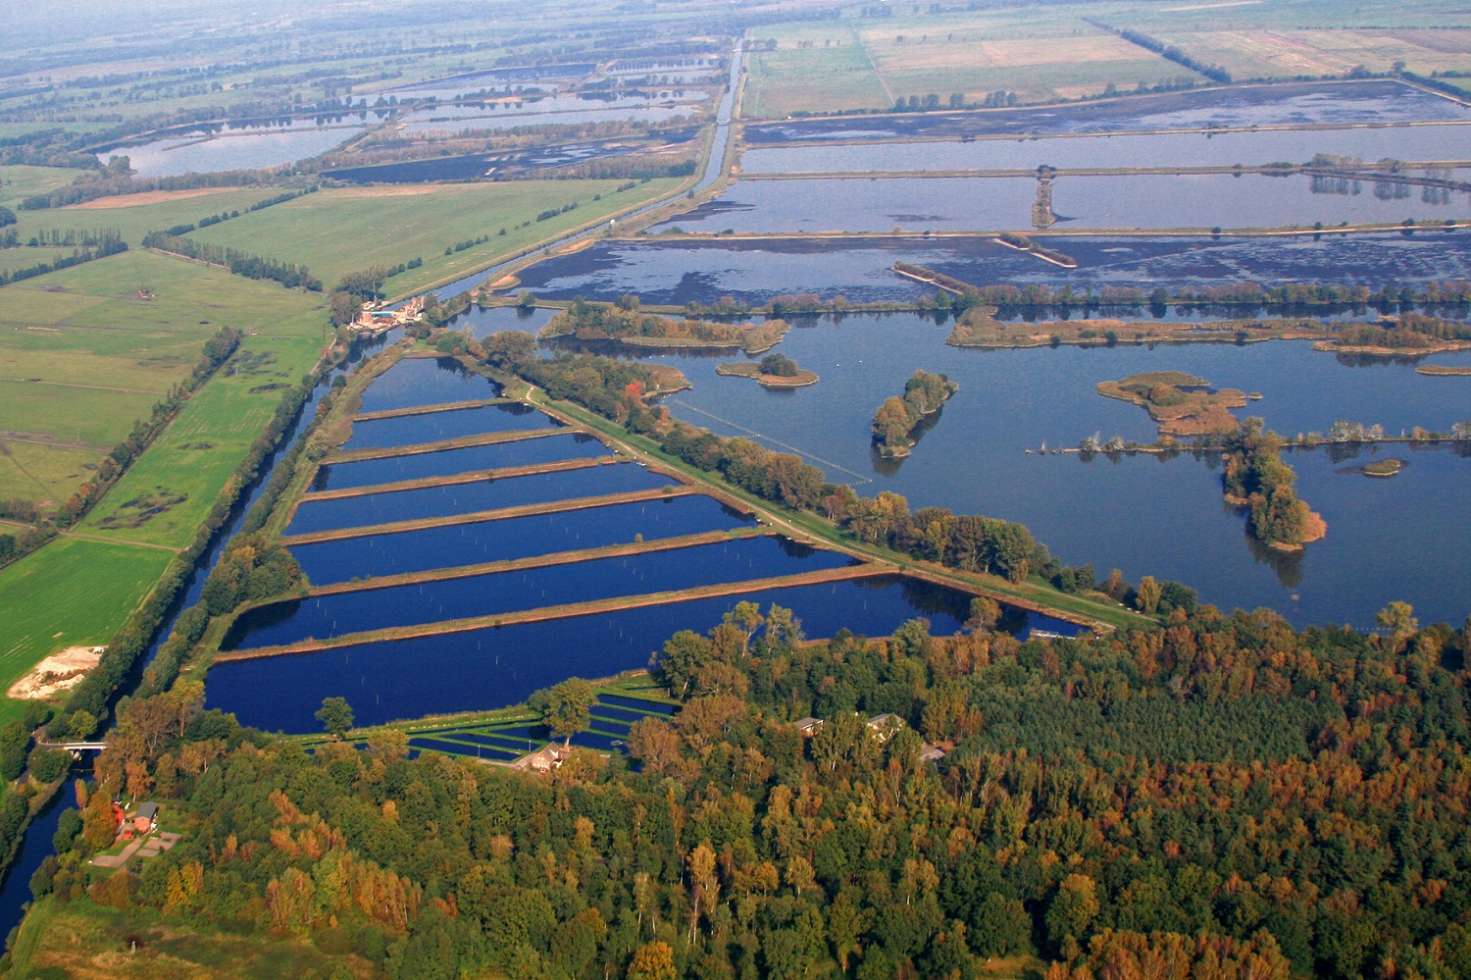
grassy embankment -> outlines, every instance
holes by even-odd
[[[319,357],[325,321],[319,298],[148,253],[128,253],[27,282],[40,298],[71,306],[77,334],[104,352],[116,347],[138,362],[170,351],[185,364],[192,364],[204,339],[221,326],[235,326],[247,333],[239,352],[184,406],[177,417],[76,529],[0,572],[0,607],[8,612],[0,622],[0,691],[51,651],[71,645],[105,643],[154,584],[174,553],[187,545],[275,409],[286,386],[296,384]],[[118,313],[119,302],[143,284],[157,291],[157,300]],[[19,715],[21,704],[0,698],[0,723]],[[95,416],[118,412],[117,407],[97,402],[88,410]],[[46,285],[64,287],[65,293],[45,293]]]
[[[306,265],[329,289],[345,275],[377,265],[391,267],[422,257],[423,265],[390,278],[384,288],[391,294],[405,294],[482,269],[498,257],[661,196],[679,184],[675,178],[654,179],[620,192],[621,180],[559,180],[488,183],[407,185],[326,190],[192,233],[190,238]],[[487,241],[445,256],[445,248],[488,235]],[[578,207],[538,222],[537,215],[574,203]]]

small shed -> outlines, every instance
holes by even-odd
[[[946,754],[945,750],[935,745],[925,742],[920,753],[920,761],[928,763],[935,763],[943,759]]]
[[[886,741],[905,726],[905,721],[894,713],[883,713],[870,718],[867,723],[868,728],[876,734],[881,741]]]
[[[797,720],[795,724],[800,735],[805,738],[810,738],[816,734],[823,724],[822,719],[808,716]]]

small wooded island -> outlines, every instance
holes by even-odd
[[[748,354],[761,354],[778,343],[790,328],[785,320],[768,319],[760,323],[732,323],[688,318],[678,319],[641,312],[636,297],[625,297],[615,304],[576,301],[546,324],[539,333],[542,339],[570,337],[578,340],[611,342],[633,347],[649,348],[720,349],[743,350]]]
[[[875,414],[872,424],[872,439],[881,456],[888,458],[900,458],[909,456],[917,440],[913,434],[923,419],[937,412],[958,389],[958,384],[950,381],[946,375],[917,370],[906,383],[903,396],[892,396],[884,401]]]
[[[1228,503],[1249,509],[1247,525],[1250,534],[1272,549],[1287,552],[1301,551],[1305,545],[1326,536],[1326,522],[1295,495],[1296,474],[1280,457],[1281,438],[1265,430],[1262,418],[1250,418],[1226,441],[1223,462],[1224,497]]]
[[[718,365],[716,371],[717,375],[750,378],[766,388],[785,389],[814,385],[820,377],[814,372],[800,368],[794,361],[782,354],[773,353],[765,356],[758,362],[735,362]]]

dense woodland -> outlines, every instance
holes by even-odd
[[[198,684],[127,702],[80,812],[62,816],[59,859],[48,859],[32,885],[62,901],[155,909],[168,921],[302,938],[392,976],[447,977],[488,970],[516,976],[973,976],[985,958],[1033,954],[1053,964],[1048,977],[1177,975],[1453,977],[1471,972],[1471,770],[1466,629],[1418,628],[1408,607],[1386,610],[1381,636],[1336,629],[1295,632],[1274,613],[1174,612],[1165,625],[1079,640],[1018,641],[987,628],[995,613],[980,603],[967,634],[935,640],[917,620],[877,645],[847,635],[808,645],[789,611],[740,606],[707,636],[679,633],[658,654],[658,677],[685,701],[676,719],[640,721],[629,740],[634,764],[578,752],[551,778],[429,755],[408,762],[402,734],[374,735],[361,751],[342,741],[305,754],[297,743],[267,740],[202,707]],[[189,833],[175,849],[131,872],[90,875],[79,861],[111,838],[111,793],[154,797],[188,815]],[[900,716],[903,729],[889,738],[864,723],[881,711]],[[812,714],[826,722],[806,740],[791,721]],[[923,741],[949,750],[937,764],[920,760]]]

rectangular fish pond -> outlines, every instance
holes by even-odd
[[[318,470],[311,487],[313,491],[345,489],[484,470],[541,464],[573,459],[591,458],[610,454],[610,449],[597,438],[581,433],[571,432],[564,436],[524,440],[401,456],[325,465]]]
[[[667,638],[681,629],[708,630],[742,598],[757,602],[763,609],[774,603],[793,610],[809,636],[829,636],[845,628],[868,636],[888,635],[910,618],[926,618],[936,636],[957,633],[968,614],[970,595],[898,576],[772,590],[587,616],[406,640],[378,642],[314,653],[221,663],[210,669],[206,686],[207,706],[236,713],[241,723],[267,730],[307,732],[321,728],[313,716],[325,696],[346,696],[362,726],[444,712],[486,709],[518,703],[535,691],[571,676],[598,677],[645,666]],[[1073,626],[1011,609],[1003,624],[1022,636],[1035,627],[1058,633],[1076,633]]]
[[[355,422],[349,440],[341,447],[345,451],[374,448],[392,448],[466,437],[485,433],[554,428],[562,424],[544,413],[525,405],[509,403]]]
[[[293,546],[291,551],[312,583],[323,585],[361,577],[372,577],[522,558],[529,556],[633,542],[640,535],[645,541],[751,525],[752,520],[712,498],[700,494],[484,522],[461,524],[386,535],[374,535]]]
[[[773,536],[759,536],[685,548],[298,599],[253,608],[236,619],[221,644],[223,650],[258,648],[324,639],[385,628],[430,623],[616,597],[658,593],[699,586],[813,572],[858,564],[845,554],[812,548]]]
[[[595,466],[583,469],[367,495],[302,503],[286,531],[291,535],[408,520],[441,517],[507,507],[673,486],[673,479],[631,463]]]
[[[453,358],[402,358],[373,380],[362,394],[359,411],[366,413],[497,397],[500,393],[498,385],[488,379],[470,372]]]

